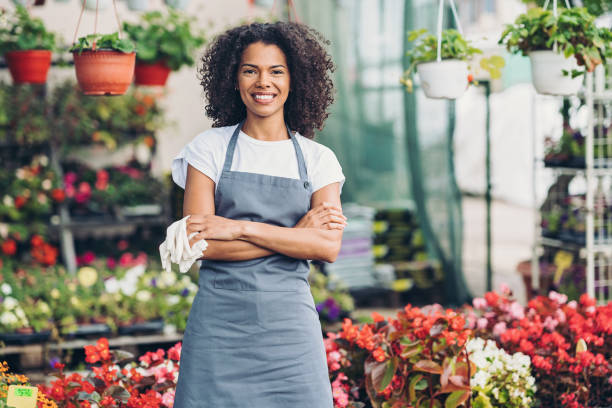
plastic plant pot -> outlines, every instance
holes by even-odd
[[[136,64],[134,78],[136,85],[149,86],[165,86],[171,70],[162,60],[152,64],[140,61],[137,61]]]
[[[89,95],[120,95],[126,92],[133,78],[135,63],[135,52],[129,53],[107,50],[100,50],[94,51],[89,50],[79,53],[73,52],[77,80],[84,94]]]
[[[5,58],[14,83],[19,84],[29,83],[32,84],[45,84],[51,63],[52,52],[48,50],[28,50],[26,51],[13,51],[5,53]]]
[[[416,68],[420,79],[420,85],[427,97],[437,99],[455,99],[461,97],[465,92],[468,86],[468,66],[466,61],[454,60],[443,60],[439,62],[436,61],[418,64]]]
[[[571,79],[571,75],[563,75],[564,71],[571,73],[571,71],[579,68],[579,67],[573,55],[566,59],[564,55],[549,50],[547,51],[533,51],[529,54],[531,62],[532,80],[537,92],[541,94],[552,95],[575,95],[579,90],[583,81],[583,76],[579,76]]]

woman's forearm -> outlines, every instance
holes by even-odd
[[[319,260],[329,262],[334,262],[338,254],[341,245],[342,231],[338,230],[327,230],[312,228],[294,228],[280,227],[263,223],[247,221],[240,221],[241,227],[240,239],[275,252],[299,259]]]
[[[274,254],[274,252],[243,240],[236,240],[230,241],[214,240],[206,239],[208,245],[205,251],[203,251],[201,260],[202,259],[230,261],[238,261],[249,260],[268,256]]]

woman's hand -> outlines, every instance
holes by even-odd
[[[295,226],[295,228],[311,228],[333,230],[342,230],[345,228],[347,219],[343,214],[340,208],[326,202],[324,202],[308,211]]]
[[[186,228],[187,236],[194,232],[198,232],[198,234],[189,241],[192,243],[200,239],[220,240],[229,241],[239,239],[242,233],[240,221],[238,221],[210,214],[193,214],[186,220]]]

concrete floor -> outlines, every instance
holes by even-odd
[[[496,200],[492,206],[492,246],[493,288],[498,290],[501,283],[507,283],[513,291],[517,300],[524,304],[526,297],[524,284],[516,269],[518,262],[531,258],[533,238],[534,213],[532,209],[518,206],[507,202]],[[463,265],[466,282],[475,297],[485,294],[486,284],[486,209],[484,197],[472,197],[464,196],[463,201],[464,226],[463,255]]]

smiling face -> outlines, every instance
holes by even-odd
[[[278,115],[283,116],[283,107],[290,91],[290,75],[285,54],[278,46],[265,44],[261,42],[251,44],[244,50],[239,67],[237,81],[241,98],[247,109],[247,115],[252,115],[262,118],[266,118]]]

